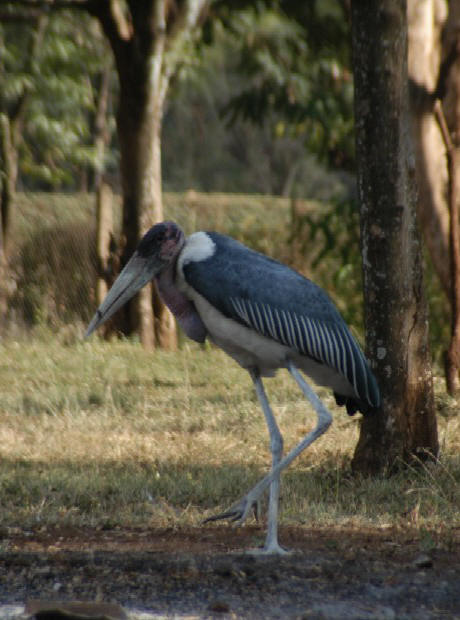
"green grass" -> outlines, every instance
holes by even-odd
[[[148,354],[135,342],[82,341],[76,332],[73,339],[43,331],[34,338],[0,344],[0,460],[0,525],[24,528],[58,523],[63,524],[102,526],[194,526],[218,510],[226,508],[266,472],[270,461],[266,427],[248,375],[220,351],[188,343],[177,353]],[[439,424],[442,452],[441,462],[402,472],[390,478],[364,479],[350,475],[349,463],[359,432],[359,421],[336,410],[326,390],[320,393],[336,414],[332,429],[305,452],[283,476],[281,523],[312,526],[341,525],[364,527],[409,526],[417,528],[429,542],[435,534],[448,544],[458,527],[460,512],[460,420],[452,415],[457,403],[441,398]],[[315,422],[312,412],[285,371],[265,383],[288,449],[303,437]]]
[[[273,235],[286,227],[290,216],[290,200],[286,198],[257,195],[210,193],[197,193],[192,190],[184,193],[168,192],[163,195],[165,218],[177,221],[188,234],[200,229],[221,231],[247,241],[252,240],[261,251],[273,252],[277,245]],[[22,242],[26,238],[45,228],[60,227],[81,222],[95,223],[95,198],[92,194],[80,193],[32,193],[18,193],[16,197],[16,208],[13,214],[11,235],[13,244]],[[121,213],[121,196],[114,195],[114,218],[115,228],[119,228]],[[319,206],[313,201],[302,201],[304,208]],[[278,234],[280,249],[283,236]]]

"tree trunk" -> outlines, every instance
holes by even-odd
[[[117,117],[117,125],[120,144],[123,197],[122,242],[124,246],[122,264],[130,257],[143,233],[154,223],[163,219],[161,179],[161,133],[163,108],[170,79],[187,55],[186,46],[198,24],[202,13],[209,4],[209,0],[191,0],[173,5],[167,0],[128,0],[125,5],[115,0],[88,3],[85,8],[99,20],[113,50],[120,84],[120,96]],[[143,346],[151,350],[156,343],[167,349],[176,348],[175,323],[169,311],[152,291],[151,286],[145,286],[132,304],[127,304],[125,331],[130,332],[138,328]],[[153,304],[158,312],[154,325],[152,309]]]
[[[125,264],[134,251],[141,236],[154,222],[162,220],[161,186],[157,187],[158,173],[155,155],[159,138],[155,125],[151,107],[154,93],[145,91],[146,67],[139,63],[130,63],[128,85],[126,77],[120,84],[120,97],[117,121],[121,158],[121,178],[123,193],[122,221],[123,249],[122,265]],[[151,284],[141,290],[134,303],[128,305],[128,331],[134,331],[138,328],[142,344],[147,349],[153,349],[155,345],[154,325],[151,298]]]
[[[361,205],[361,236],[363,263],[366,327],[368,352],[382,392],[382,407],[378,414],[364,418],[353,460],[353,468],[366,474],[391,469],[414,457],[425,458],[438,452],[437,428],[435,419],[426,302],[424,297],[420,240],[417,229],[415,205],[415,164],[409,130],[408,80],[407,65],[407,9],[405,0],[384,0],[376,5],[365,0],[352,0],[352,42],[355,88],[355,116],[359,198]]]
[[[92,184],[97,194],[103,179],[105,168],[105,156],[106,148],[110,140],[110,133],[107,122],[107,110],[109,105],[111,92],[110,86],[113,69],[113,63],[111,57],[104,62],[99,79],[100,81],[97,87],[97,94],[93,133],[93,140],[96,156]]]
[[[111,284],[110,269],[110,253],[111,240],[113,236],[113,196],[110,186],[100,181],[97,192],[96,215],[96,230],[97,240],[96,245],[98,264],[98,275],[96,287],[96,303],[98,307],[101,304],[107,293]]]
[[[449,258],[451,290],[451,340],[446,355],[446,377],[447,391],[454,396],[460,389],[459,373],[460,363],[460,241],[459,218],[460,182],[460,6],[458,2],[450,2],[449,7],[449,12],[443,39],[444,45],[444,59],[451,58],[449,69],[446,73],[444,86],[445,94],[443,102],[437,101],[436,106],[437,119],[441,129],[448,157],[448,169],[449,189],[448,193],[449,211]]]
[[[11,125],[10,120],[7,115],[2,113],[0,116],[0,151],[1,173],[0,200],[0,260],[2,263],[6,262],[8,252],[9,240],[9,233],[11,217],[11,206],[14,198],[17,175],[17,152],[13,144],[11,137]]]
[[[418,193],[417,210],[422,232],[435,269],[446,295],[450,296],[451,283],[449,265],[449,214],[446,200],[448,180],[446,161],[446,149],[433,110],[433,94],[437,87],[441,57],[441,32],[447,16],[446,0],[408,0],[408,16],[409,38],[408,69],[411,82],[411,106],[416,162]]]
[[[8,259],[10,240],[10,232],[11,212],[14,199],[15,189],[17,174],[17,152],[12,144],[11,135],[11,122],[6,114],[0,113],[0,328],[4,328],[8,305],[8,289],[7,285],[8,277]]]
[[[459,374],[460,364],[460,243],[459,220],[460,180],[460,145],[452,144],[448,151],[449,157],[449,178],[450,234],[450,266],[452,286],[451,297],[451,340],[446,355],[446,382],[448,394],[455,396],[460,390]]]
[[[460,144],[460,3],[452,0],[449,4],[449,10],[444,29],[443,44],[443,55],[444,59],[450,55],[452,61],[449,66],[449,70],[445,77],[445,94],[443,98],[443,108],[447,123],[452,137],[455,144]]]
[[[125,264],[134,251],[143,233],[154,223],[163,219],[161,180],[161,128],[163,107],[167,86],[163,78],[163,67],[166,33],[165,20],[166,0],[130,3],[131,21],[127,21],[124,11],[118,1],[100,3],[91,7],[95,16],[99,19],[113,49],[120,85],[119,103],[117,113],[117,125],[121,158],[120,167],[123,196],[122,217],[122,247],[121,266]],[[132,302],[126,305],[124,313],[124,322],[118,324],[126,334],[138,330],[143,347],[151,351],[155,346],[155,335],[152,298],[152,285],[145,286]],[[168,330],[169,340],[165,338],[159,345],[165,348],[176,346],[175,324]]]

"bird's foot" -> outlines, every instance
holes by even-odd
[[[278,539],[278,526],[277,522],[270,522],[269,518],[268,528],[266,538],[263,547],[254,548],[247,551],[247,553],[254,555],[279,555],[277,556],[286,555],[293,552],[287,549],[286,549],[279,544]]]
[[[228,510],[213,516],[206,518],[203,522],[203,524],[210,522],[221,520],[227,520],[235,524],[235,526],[240,526],[245,522],[251,509],[253,510],[254,517],[258,522],[260,514],[260,504],[259,500],[251,501],[249,499],[247,495],[235,504]]]
[[[285,549],[278,544],[278,541],[273,543],[265,543],[264,547],[249,549],[246,553],[252,555],[288,555],[294,552],[293,551]]]

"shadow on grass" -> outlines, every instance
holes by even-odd
[[[142,525],[163,526],[197,526],[203,519],[229,507],[246,492],[268,471],[250,464],[221,463],[214,465],[197,465],[186,462],[125,460],[121,461],[57,461],[49,462],[3,459],[0,472],[1,524],[13,524],[19,527],[55,524],[106,527]],[[281,522],[299,525],[343,523],[352,520],[361,524],[398,526],[406,523],[419,528],[448,530],[458,525],[459,485],[448,467],[438,466],[437,470],[410,470],[391,477],[365,478],[351,475],[347,462],[339,464],[332,458],[306,470],[301,463],[282,474],[281,497]]]

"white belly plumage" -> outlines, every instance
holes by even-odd
[[[341,394],[353,396],[354,390],[346,378],[330,367],[316,362],[310,358],[298,353],[295,349],[277,342],[270,338],[264,336],[238,322],[224,316],[202,296],[182,281],[181,288],[193,302],[208,332],[211,341],[221,348],[238,363],[244,368],[257,367],[262,376],[273,376],[279,368],[286,367],[287,358],[291,359],[297,367],[301,369],[319,385],[327,386]]]

